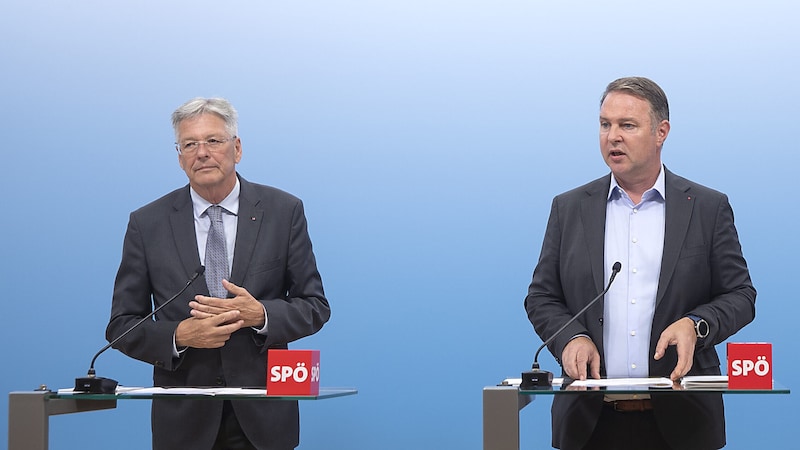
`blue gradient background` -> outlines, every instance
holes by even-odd
[[[53,388],[70,387],[102,344],[128,212],[187,182],[172,147],[171,110],[193,96],[225,96],[239,109],[244,156],[238,170],[247,178],[288,190],[305,200],[312,239],[333,311],[331,322],[319,333],[293,346],[322,350],[322,385],[358,387],[358,396],[301,404],[301,449],[481,449],[481,389],[526,370],[539,343],[522,307],[553,196],[608,172],[596,144],[598,101],[605,84],[619,76],[644,75],[656,80],[667,92],[672,108],[672,130],[662,155],[667,166],[677,173],[729,194],[758,296],[756,320],[733,340],[773,342],[775,378],[792,389],[799,367],[793,347],[797,315],[797,167],[799,8],[789,1],[584,2],[393,0],[263,1],[30,1],[0,5],[0,73],[4,210],[2,246],[3,302],[0,441],[7,441],[7,392],[33,389],[43,383]],[[150,446],[149,401],[124,401],[115,410],[51,418],[50,449],[142,449]],[[782,448],[793,438],[798,401],[792,396],[726,396],[729,449]],[[129,385],[151,385],[150,367],[109,350],[95,364],[99,373]],[[521,413],[523,448],[549,448],[549,398],[539,398]],[[546,368],[557,369],[550,354],[541,359]]]

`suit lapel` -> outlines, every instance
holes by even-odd
[[[194,220],[193,207],[188,185],[179,192],[173,205],[174,209],[170,216],[170,222],[173,235],[182,265],[186,271],[187,275],[194,273],[200,264],[200,260],[194,224]]]
[[[604,256],[606,208],[608,191],[610,184],[610,174],[590,184],[586,189],[587,196],[581,201],[581,214],[583,230],[587,242],[592,276],[598,292],[603,291],[605,282]]]
[[[593,280],[596,286],[595,291],[599,293],[604,289],[604,279],[605,275],[604,266],[605,226],[608,189],[610,185],[610,175],[589,184],[586,188],[586,195],[581,201],[581,221],[589,256],[589,264]],[[585,324],[591,335],[596,337],[595,341],[600,355],[604,355],[604,349],[601,323],[595,320],[585,320]],[[604,305],[604,299],[600,299],[592,308],[585,313],[585,317],[603,317]],[[604,366],[603,358],[601,358],[601,367]],[[590,298],[584,299],[587,303]]]
[[[666,195],[665,218],[665,234],[660,276],[656,300],[656,307],[663,298],[677,264],[681,249],[684,243],[695,203],[694,198],[689,192],[690,186],[682,179],[665,169],[665,185]]]
[[[237,234],[235,242],[233,266],[231,273],[231,282],[242,287],[245,275],[254,251],[254,244],[257,240],[261,225],[263,221],[264,211],[258,207],[260,202],[256,197],[250,183],[240,177],[240,183],[241,187],[239,203],[239,209],[237,229]]]

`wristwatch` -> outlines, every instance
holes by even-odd
[[[708,336],[710,328],[706,320],[696,315],[691,314],[686,316],[691,319],[694,323],[697,338],[704,338]]]

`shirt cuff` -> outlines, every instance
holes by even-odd
[[[173,357],[179,357],[185,352],[188,347],[183,347],[180,349],[177,348],[176,341],[176,337],[174,333],[173,336]]]
[[[262,307],[264,310],[264,315],[265,321],[264,325],[260,329],[256,327],[251,327],[257,334],[266,336],[267,335],[268,327],[268,317],[266,308],[265,308],[262,303]]]

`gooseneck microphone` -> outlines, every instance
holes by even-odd
[[[115,393],[118,382],[109,378],[97,377],[94,368],[94,364],[99,355],[115,344],[143,323],[151,318],[162,309],[183,293],[198,277],[204,273],[205,267],[200,265],[181,290],[146,316],[141,319],[112,341],[95,354],[92,360],[86,377],[76,378],[74,392],[98,394],[113,394]]]
[[[606,288],[585,306],[546,340],[541,345],[536,351],[531,371],[522,372],[522,378],[520,386],[520,390],[530,390],[539,387],[548,387],[552,386],[553,373],[539,369],[538,356],[542,349],[554,340],[565,329],[608,292],[616,276],[620,271],[622,267],[621,262],[615,262],[612,268],[612,273]]]

